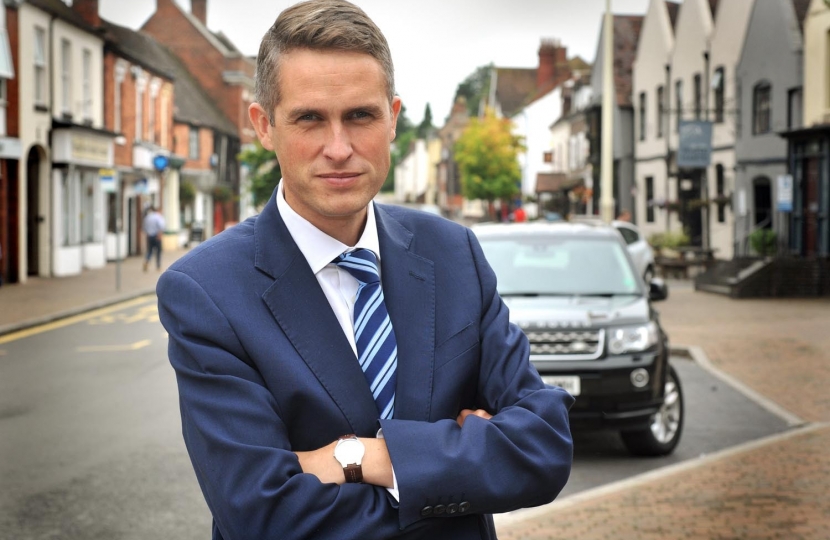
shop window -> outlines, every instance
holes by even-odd
[[[193,160],[198,160],[200,155],[199,140],[199,135],[198,128],[191,126],[189,133],[189,158]]]
[[[694,114],[696,120],[702,120],[702,93],[701,74],[694,74]]]

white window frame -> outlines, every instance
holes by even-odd
[[[72,112],[72,43],[67,39],[62,37],[61,42],[61,112],[71,116]]]
[[[200,156],[199,133],[199,129],[191,125],[189,128],[188,155],[189,159],[194,160],[198,160]]]
[[[144,116],[144,100],[147,83],[146,76],[141,68],[133,65],[133,69],[136,77],[136,86],[135,135],[135,141],[140,141],[144,140],[143,122]]]
[[[46,32],[44,28],[35,25],[34,32],[34,56],[33,60],[35,79],[35,91],[34,100],[36,105],[46,106],[46,74],[47,70],[46,57]]]
[[[128,67],[127,63],[122,60],[118,60],[116,63],[114,76],[115,82],[114,86],[113,113],[113,131],[120,134],[122,131],[123,120],[122,99],[122,88]]]
[[[92,64],[92,51],[84,47],[82,54],[83,99],[82,108],[82,114],[85,121],[92,121]]]

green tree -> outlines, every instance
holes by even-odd
[[[453,102],[460,96],[464,96],[466,99],[468,112],[471,117],[475,117],[479,116],[479,109],[483,99],[485,102],[490,90],[491,69],[493,69],[493,64],[480,66],[462,82],[457,87]]]
[[[522,137],[512,134],[512,123],[509,119],[497,118],[492,110],[487,108],[483,118],[472,118],[469,124],[455,144],[455,159],[459,167],[462,184],[462,191],[466,199],[483,199],[489,201],[491,216],[494,200],[508,200],[516,196],[520,191],[521,172],[518,161],[518,154],[525,149]]]
[[[263,148],[258,139],[252,147],[244,150],[237,156],[238,160],[250,170],[250,190],[253,196],[254,207],[260,207],[267,202],[277,185],[281,177],[280,167],[274,152]]]
[[[431,108],[428,102],[425,107],[424,117],[422,121],[419,125],[417,129],[417,138],[422,139],[426,139],[431,133],[435,128],[432,123],[432,117]]]

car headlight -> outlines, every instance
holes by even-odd
[[[608,349],[610,353],[616,355],[635,352],[641,352],[649,349],[653,347],[658,343],[659,335],[657,326],[653,321],[643,325],[630,326],[613,328],[609,329]]]

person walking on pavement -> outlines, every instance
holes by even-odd
[[[567,412],[574,399],[562,389],[545,385],[529,360],[529,343],[496,291],[496,277],[470,229],[428,213],[372,201],[387,177],[401,99],[395,94],[392,59],[385,36],[360,8],[344,0],[311,0],[286,8],[263,38],[257,60],[256,99],[248,111],[262,146],[277,153],[283,177],[262,212],[200,244],[166,270],[157,284],[160,318],[169,335],[168,356],[176,374],[185,443],[213,520],[212,539],[418,540],[480,540],[496,538],[492,514],[549,503],[569,479],[573,448]]]
[[[143,221],[143,230],[146,235],[147,241],[147,250],[142,268],[146,272],[153,253],[155,253],[156,266],[157,270],[161,270],[161,241],[165,226],[165,221],[162,215],[160,214],[155,206],[151,206],[148,211]]]

